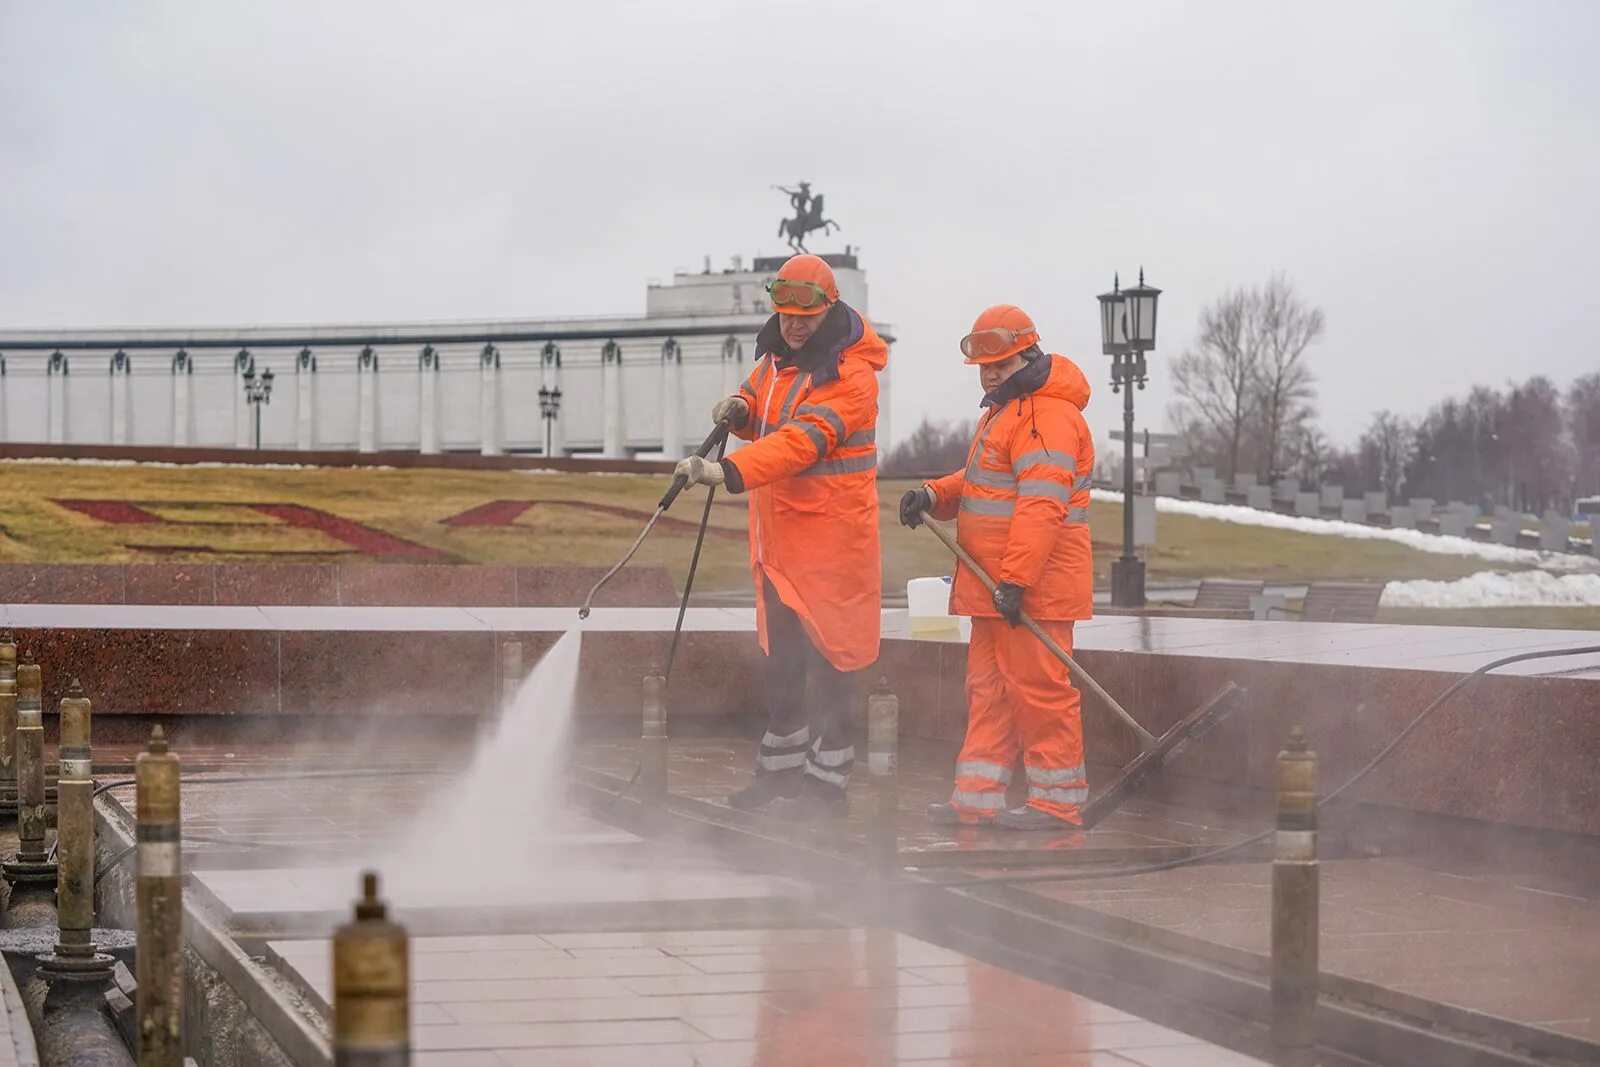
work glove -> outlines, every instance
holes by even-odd
[[[698,456],[691,456],[679,461],[675,468],[675,475],[684,477],[689,487],[701,484],[712,486],[722,486],[725,481],[725,473],[720,463]]]
[[[899,515],[902,525],[913,529],[920,525],[923,520],[923,513],[931,508],[934,503],[933,494],[925,485],[908,491],[902,496],[899,506]]]
[[[999,582],[993,594],[993,603],[998,613],[1014,627],[1020,625],[1024,588],[1012,582]]]
[[[714,407],[712,413],[712,419],[714,423],[720,423],[726,421],[729,426],[736,429],[742,429],[748,421],[750,412],[748,404],[741,396],[730,396],[718,402]]]

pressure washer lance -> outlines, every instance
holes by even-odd
[[[58,940],[54,955],[41,958],[41,967],[48,973],[84,980],[103,980],[110,977],[113,958],[97,952],[92,936],[94,913],[95,822],[93,798],[91,734],[93,709],[79,682],[73,678],[68,695],[60,701],[60,769],[57,810],[58,877],[57,888]]]
[[[0,817],[14,814],[16,791],[15,758],[15,735],[17,719],[17,648],[10,630],[0,637]]]
[[[362,896],[355,906],[353,921],[339,927],[333,935],[333,1036],[335,1067],[406,1067],[410,1064],[409,1027],[409,954],[406,928],[388,919],[385,903],[378,897],[378,874],[369,871],[362,874]]]
[[[183,1067],[182,882],[180,816],[180,760],[170,752],[162,727],[154,726],[147,749],[135,759],[137,876],[136,1029],[138,1067]]]
[[[632,559],[655,524],[687,486],[687,477],[677,474],[660,502],[654,514],[623,557],[609,570],[600,579],[590,590],[578,612],[579,619],[588,619],[593,599],[601,588]],[[729,431],[728,423],[724,420],[718,423],[694,455],[704,458],[725,439]]]

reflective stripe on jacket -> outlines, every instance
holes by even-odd
[[[1050,354],[1051,368],[1045,383],[1036,390],[990,409],[979,423],[966,468],[928,484],[936,499],[930,514],[939,519],[956,518],[958,541],[997,582],[1010,581],[1024,588],[1023,610],[1038,620],[1074,620],[1091,618],[1093,572],[1088,515],[1095,447],[1081,411],[1089,399],[1089,384],[1079,368],[1064,356]],[[955,614],[996,617],[991,595],[976,576],[958,564],[949,609]]]
[[[776,315],[758,338],[758,361],[739,391],[752,411],[748,424],[736,433],[751,442],[725,458],[730,490],[750,492],[752,570],[759,594],[763,580],[771,580],[781,600],[797,613],[816,647],[841,671],[862,669],[877,659],[880,632],[881,568],[876,467],[877,371],[887,364],[887,346],[862,316],[841,302],[827,313],[829,320],[803,351],[780,366],[771,349],[777,329]],[[769,649],[763,599],[757,595],[757,622],[762,649]]]

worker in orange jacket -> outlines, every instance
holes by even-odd
[[[780,799],[791,801],[784,814],[798,819],[846,814],[845,786],[855,759],[850,710],[855,686],[851,676],[877,659],[881,620],[881,585],[876,478],[877,372],[887,364],[887,346],[862,315],[841,301],[831,267],[817,255],[801,254],[787,260],[768,289],[774,313],[757,335],[755,366],[737,394],[716,404],[712,415],[750,443],[720,461],[686,457],[675,469],[693,484],[725,485],[733,493],[750,493],[751,559],[757,598],[758,637],[765,656],[764,687],[769,722],[757,756],[755,781],[731,795],[728,803],[742,810],[759,810]]]
[[[1087,799],[1079,694],[1064,664],[1018,622],[1024,611],[1067,652],[1072,649],[1073,621],[1092,616],[1092,564],[1088,512],[1094,445],[1082,413],[1091,392],[1084,374],[1069,358],[1043,352],[1033,321],[1015,305],[1000,305],[984,310],[960,345],[967,363],[978,365],[985,407],[964,469],[905,493],[900,504],[901,522],[915,528],[925,513],[939,519],[956,518],[958,541],[999,585],[992,596],[969,569],[958,564],[951,595],[951,611],[972,617],[967,677],[968,726],[950,803],[932,805],[928,816],[936,822],[990,824],[1008,830],[1062,829],[1081,824],[1079,808]],[[1019,750],[1025,763],[1029,799],[1024,807],[1005,809],[1006,791]]]

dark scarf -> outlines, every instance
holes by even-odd
[[[837,364],[840,353],[852,342],[854,330],[851,313],[843,302],[837,302],[824,314],[821,326],[799,350],[793,350],[783,338],[777,314],[772,315],[757,335],[757,351],[770,353],[780,368],[792,363],[803,373],[811,374],[814,382],[838,376]]]
[[[1041,352],[1029,360],[1025,366],[983,397],[980,407],[1000,407],[1011,400],[1031,394],[1043,386],[1049,378],[1052,367],[1050,358]]]

